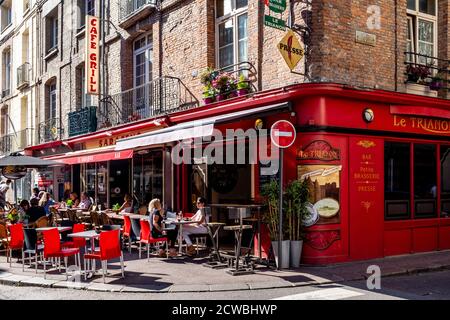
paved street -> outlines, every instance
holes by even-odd
[[[124,300],[133,299],[142,300],[173,299],[200,300],[207,299],[216,300],[220,299],[231,300],[239,300],[243,299],[250,300],[280,299],[291,300],[312,300],[316,299],[327,300],[359,300],[374,299],[379,300],[416,299],[450,299],[450,271],[422,273],[413,275],[388,277],[381,280],[381,290],[370,291],[365,286],[365,281],[353,281],[340,284],[330,284],[318,286],[309,286],[290,288],[238,291],[183,293],[124,293],[98,292],[83,290],[48,288],[20,286],[16,287],[5,285],[0,285],[0,300],[27,300],[42,299],[47,300],[80,299],[111,299]]]

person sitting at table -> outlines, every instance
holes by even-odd
[[[40,200],[39,195],[40,191],[39,193],[39,188],[35,187],[34,189],[33,187],[32,197],[31,195],[30,200],[35,198],[39,200]]]
[[[80,202],[78,198],[78,196],[76,192],[71,192],[68,200],[67,203],[68,206],[77,207],[79,206]]]
[[[177,255],[174,245],[176,240],[177,234],[176,230],[163,231],[162,223],[163,221],[163,217],[161,213],[162,209],[161,207],[161,203],[159,199],[154,199],[149,202],[150,222],[151,236],[155,239],[165,237],[167,236],[168,240],[169,252],[169,256],[173,257]],[[166,254],[164,249],[160,249],[159,255],[163,258]]]
[[[40,200],[39,201],[39,206],[43,208],[44,208],[45,211],[47,216],[50,214],[50,206],[55,205],[55,201],[52,198],[49,192],[44,192]]]
[[[87,193],[86,192],[82,192],[81,195],[81,200],[78,206],[76,206],[80,209],[84,210],[88,210],[90,207],[92,203]]]
[[[47,215],[46,214],[45,210],[43,207],[39,206],[39,200],[36,198],[30,200],[30,206],[26,212],[29,217],[29,223],[37,221],[40,218]]]
[[[187,245],[187,254],[192,257],[196,252],[189,235],[194,234],[202,234],[209,233],[205,225],[206,221],[206,216],[204,208],[205,208],[206,202],[205,198],[199,197],[197,200],[197,207],[198,209],[194,216],[188,220],[195,221],[195,224],[188,224],[183,226],[182,235]]]
[[[120,207],[118,211],[124,213],[132,213],[133,211],[133,207],[132,198],[130,194],[125,194],[124,198],[124,202],[121,207]]]
[[[30,207],[30,204],[28,200],[25,199],[20,202],[18,212],[19,210],[19,220],[22,221],[24,220],[24,216],[26,216],[28,211]]]

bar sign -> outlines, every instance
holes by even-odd
[[[285,21],[284,20],[273,17],[274,16],[265,15],[264,22],[265,25],[270,27],[285,31],[286,29]]]

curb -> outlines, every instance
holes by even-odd
[[[244,291],[250,290],[254,291],[259,290],[290,288],[348,282],[366,280],[368,275],[359,275],[352,278],[322,281],[310,281],[299,283],[293,283],[285,280],[281,284],[271,283],[265,285],[262,283],[209,284],[197,285],[176,284],[166,287],[155,285],[130,284],[130,285],[105,284],[96,282],[94,283],[83,283],[77,284],[65,281],[45,279],[40,277],[32,276],[17,275],[6,272],[5,276],[0,276],[0,284],[12,286],[55,288],[92,291],[97,292],[132,293],[184,293],[207,292]],[[380,275],[383,278],[405,275],[415,275],[423,273],[450,270],[450,265],[402,270],[403,271],[396,271]]]

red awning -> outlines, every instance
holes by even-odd
[[[129,159],[133,157],[133,150],[111,151],[100,153],[93,153],[87,150],[84,152],[77,152],[67,154],[63,156],[57,156],[46,159],[58,160],[56,161],[62,162],[69,165],[84,163],[90,163],[106,161],[117,160]],[[76,153],[77,155],[73,154]]]

